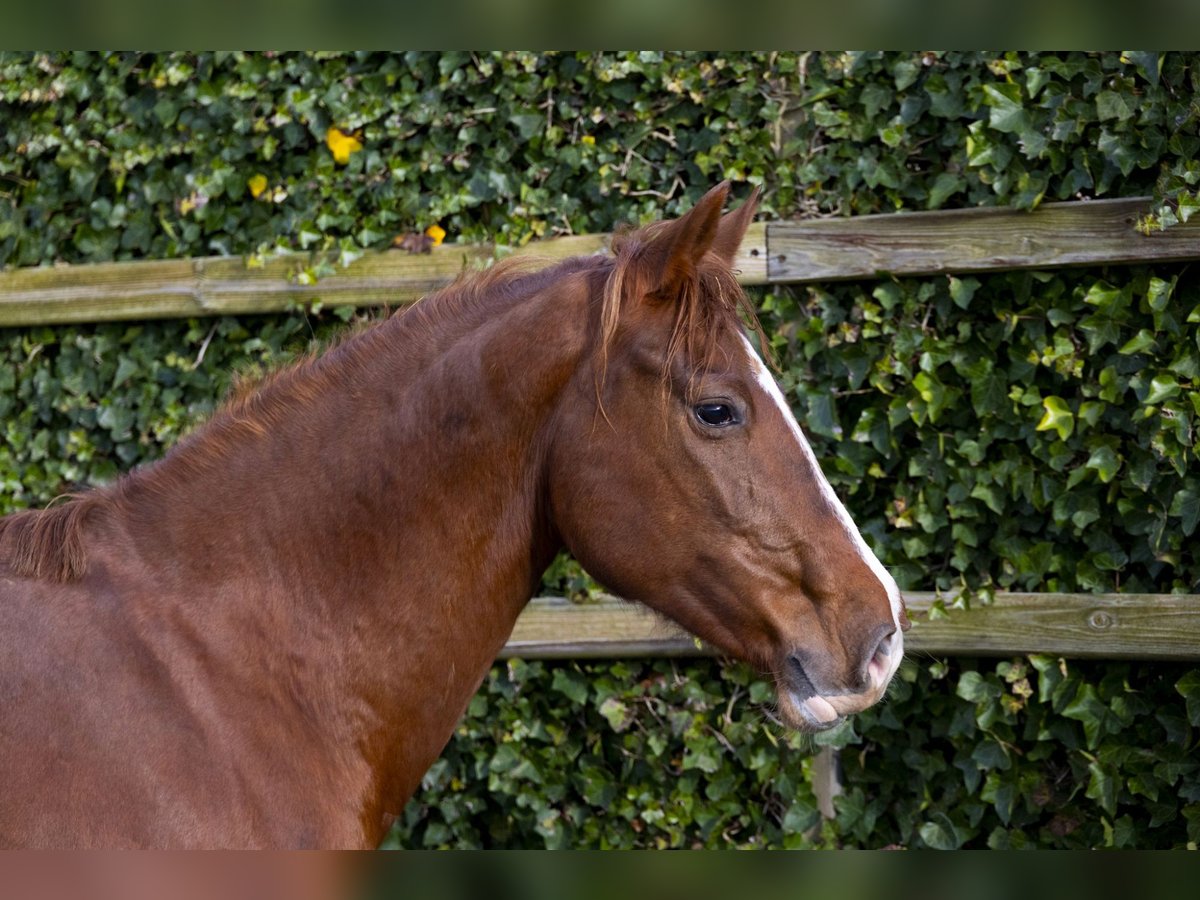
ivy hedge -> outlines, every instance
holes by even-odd
[[[770,687],[742,666],[708,662],[634,661],[574,663],[511,662],[493,668],[453,740],[383,846],[388,847],[552,847],[627,848],[701,847],[1166,848],[1194,846],[1200,838],[1200,762],[1195,751],[1200,714],[1200,672],[1177,665],[1086,663],[1037,656],[997,663],[905,661],[886,702],[814,741],[778,728],[769,713]],[[811,785],[812,752],[817,743],[840,747],[846,792],[835,800],[836,818],[823,821]]]
[[[0,54],[0,266],[291,250],[341,250],[343,259],[437,225],[453,240],[523,241],[679,213],[718,178],[763,184],[768,217],[1001,204],[1029,208],[1046,199],[1152,194],[1157,199],[1144,228],[1170,227],[1197,208],[1200,53],[86,54]],[[1200,715],[1200,671],[1181,666],[1070,662],[1036,657],[1000,661],[910,661],[888,703],[821,741],[839,744],[848,787],[835,822],[819,822],[807,776],[812,746],[772,724],[765,685],[737,666],[663,661],[498,665],[390,840],[405,846],[1024,846],[1180,846],[1200,840],[1200,779],[1194,759]],[[1200,419],[1200,285],[1188,264],[865,282],[758,292],[783,384],[834,484],[884,561],[906,588],[1063,590],[1200,591],[1200,495],[1194,432]],[[296,309],[284,315],[0,330],[0,513],[45,502],[70,486],[102,483],[162,452],[220,401],[232,370],[277,365],[364,312]],[[547,590],[586,594],[591,581],[563,559],[547,575]]]
[[[1200,71],[1193,53],[1163,53],[564,53],[0,53],[0,266],[337,247],[349,253],[385,245],[399,232],[438,223],[454,238],[521,242],[554,233],[607,231],[617,222],[679,213],[721,178],[765,184],[764,213],[774,217],[1000,204],[1031,208],[1044,199],[1156,194],[1161,225],[1187,218],[1197,206]]]

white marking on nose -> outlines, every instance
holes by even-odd
[[[867,565],[876,576],[887,593],[896,629],[890,655],[894,655],[894,666],[898,666],[902,640],[899,617],[901,606],[900,592],[895,581],[866,543],[845,507],[831,487],[781,390],[746,336],[741,336],[757,380],[764,391],[775,403],[799,444],[812,470],[820,490],[842,524],[848,536]]]

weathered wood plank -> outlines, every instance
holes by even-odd
[[[1032,214],[999,207],[754,224],[735,262],[743,285],[876,277],[880,274],[914,275],[1079,265],[1200,259],[1200,221],[1143,236],[1133,225],[1150,207],[1147,198],[1045,204]],[[295,276],[309,260],[305,255],[281,256],[254,270],[239,258],[220,257],[21,269],[0,273],[0,326],[278,311],[295,302],[366,306],[408,303],[444,285],[465,270],[481,267],[497,253],[493,245],[443,245],[427,256],[394,251],[367,254],[346,269],[315,284],[299,284]],[[573,255],[604,251],[609,235],[582,235],[550,239],[516,249],[517,254],[556,260]]]
[[[768,265],[767,236],[769,225],[763,221],[749,225],[732,267],[738,275],[738,282],[746,286],[763,285],[768,283]]]
[[[272,257],[263,267],[251,268],[240,258],[222,257],[32,268],[0,274],[0,325],[49,324],[145,318],[161,318],[279,311],[294,303],[308,303],[318,300],[329,306],[346,305],[359,306],[408,303],[447,284],[464,271],[482,267],[493,255],[493,248],[476,245],[442,245],[429,254],[409,254],[401,251],[367,254],[344,269],[313,284],[300,284],[296,277],[311,260],[306,254]],[[530,245],[547,257],[604,250],[603,236]]]
[[[1200,259],[1200,220],[1143,236],[1133,225],[1150,207],[1148,198],[1045,204],[1032,214],[999,207],[753,224],[735,265],[744,285],[877,277],[881,274],[907,275]],[[430,255],[411,255],[397,251],[367,254],[343,271],[312,284],[299,284],[295,277],[309,259],[302,255],[278,257],[253,270],[239,258],[224,257],[33,268],[0,273],[0,326],[279,311],[296,302],[367,306],[408,303],[446,284],[463,271],[481,267],[497,253],[492,245],[452,245],[439,246]],[[610,235],[582,235],[550,239],[519,248],[515,253],[552,260],[606,249]]]
[[[884,274],[907,276],[1069,266],[1200,259],[1200,220],[1146,235],[1137,232],[1134,223],[1150,209],[1148,197],[1044,204],[1032,213],[1002,207],[888,214],[772,223],[768,230],[768,278],[772,284],[871,278]]]
[[[577,604],[562,598],[535,598],[522,613],[510,638],[501,653],[501,657],[548,658],[573,658],[639,656],[692,656],[705,654],[701,646],[677,627],[641,604],[630,603],[614,597],[605,597],[591,603]]]
[[[909,652],[955,655],[1005,655],[1043,653],[1073,657],[1200,660],[1200,595],[1001,593],[992,604],[930,616],[937,595],[929,593],[905,594],[914,625],[905,638]],[[558,598],[543,598],[533,601],[523,613],[502,655],[532,658],[572,658],[638,656],[695,656],[709,652],[675,627],[643,606],[608,597],[592,604],[574,604]]]
[[[296,277],[311,260],[307,255],[288,255],[269,259],[264,267],[250,268],[242,258],[222,257],[29,268],[0,272],[0,327],[36,324],[57,324],[137,319],[276,312],[296,303],[320,301],[327,306],[351,305],[356,306],[403,305],[447,285],[462,272],[481,268],[497,256],[494,245],[449,245],[434,248],[430,254],[412,254],[396,251],[366,254],[348,267],[313,284],[300,284]],[[511,254],[554,262],[572,256],[605,252],[611,236],[602,234],[560,237],[516,248]],[[761,223],[752,226],[736,263],[745,284],[766,283],[766,226]]]
[[[916,625],[905,638],[914,650],[959,655],[1007,655],[1015,653],[1045,653],[1070,657],[1200,660],[1200,595],[1162,594],[1105,594],[1003,593],[991,605],[975,605],[969,610],[951,610],[935,619],[929,615],[935,594],[905,595],[915,612]]]

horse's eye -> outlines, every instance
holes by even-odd
[[[737,417],[733,408],[729,403],[721,402],[704,402],[695,406],[694,411],[699,421],[705,425],[713,427],[723,427],[736,424]]]

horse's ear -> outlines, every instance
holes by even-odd
[[[645,279],[647,297],[671,302],[677,298],[683,285],[694,277],[697,265],[704,255],[715,245],[721,220],[721,212],[729,192],[729,182],[725,181],[707,192],[688,213],[678,219],[665,224],[655,232],[653,238],[640,255],[639,266]]]
[[[711,250],[728,265],[732,265],[757,208],[760,196],[760,188],[756,185],[747,199],[737,210],[726,215],[719,222],[717,233]]]

